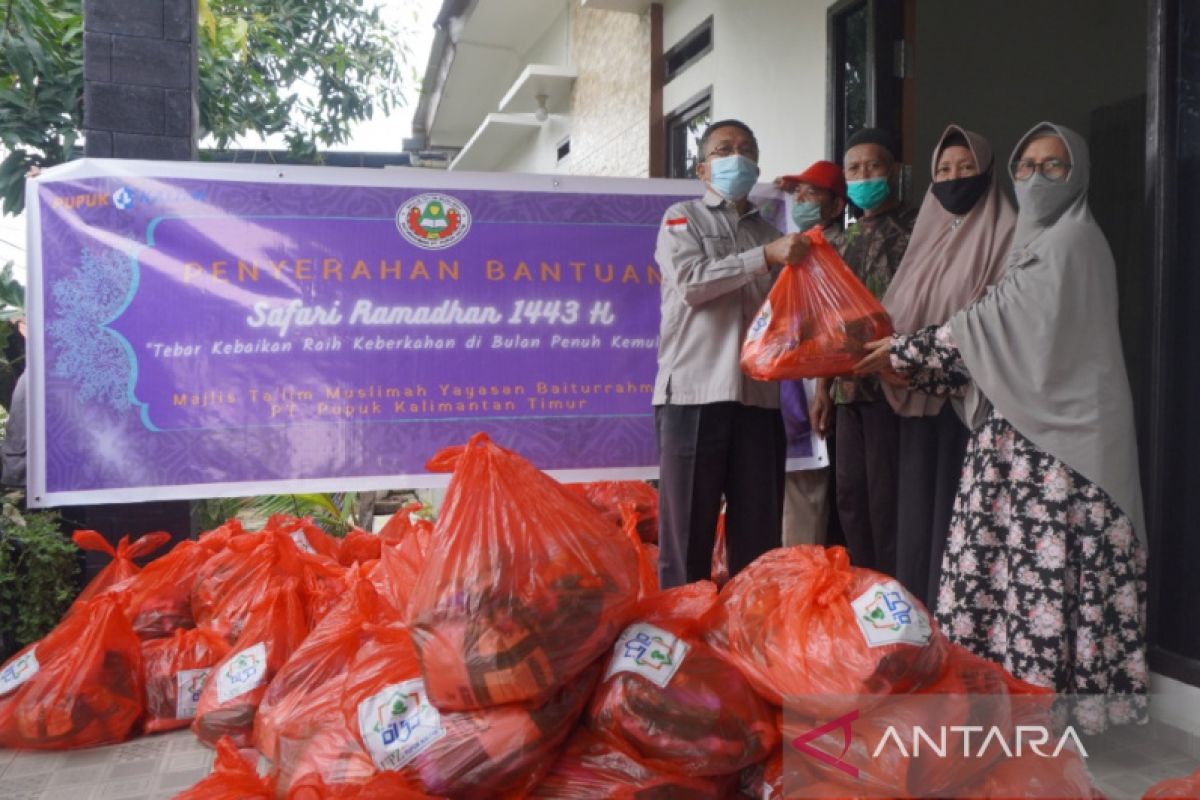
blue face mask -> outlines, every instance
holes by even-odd
[[[886,200],[890,193],[890,189],[887,177],[877,177],[847,182],[847,192],[849,200],[855,205],[865,211],[870,211],[878,207]]]
[[[793,204],[791,212],[793,222],[799,231],[805,231],[822,221],[822,208],[820,203],[813,201],[804,201]]]
[[[712,159],[709,168],[711,186],[726,199],[733,202],[740,201],[746,197],[758,179],[759,171],[758,165],[752,160],[739,154]]]

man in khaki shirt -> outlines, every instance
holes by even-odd
[[[786,444],[780,415],[778,384],[745,378],[740,368],[740,349],[747,329],[783,264],[800,260],[807,250],[807,241],[797,234],[781,235],[746,198],[758,177],[758,146],[751,129],[737,120],[714,122],[702,135],[697,173],[708,189],[703,198],[675,204],[666,211],[655,254],[663,275],[658,370],[653,399],[660,461],[660,579],[663,589],[709,577],[714,537],[722,498],[726,501],[726,542],[731,577],[764,552],[780,545]]]

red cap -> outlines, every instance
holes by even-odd
[[[841,167],[833,162],[821,160],[815,162],[802,173],[782,176],[782,181],[803,183],[831,191],[841,197],[846,197],[846,182]]]

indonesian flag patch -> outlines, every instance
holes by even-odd
[[[676,218],[667,219],[664,224],[667,230],[678,233],[686,231],[687,223],[687,217],[678,217]]]

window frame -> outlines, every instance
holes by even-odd
[[[663,80],[664,86],[714,50],[715,34],[712,15],[710,15],[663,54]],[[701,48],[692,52],[699,40],[707,36],[707,41]],[[679,63],[672,67],[672,61],[682,58]]]
[[[689,123],[697,117],[706,114],[711,118],[713,111],[713,91],[710,85],[680,105],[666,117],[664,125],[666,133],[665,137],[666,155],[666,177],[686,179],[696,177],[688,174],[687,163],[687,133]]]

